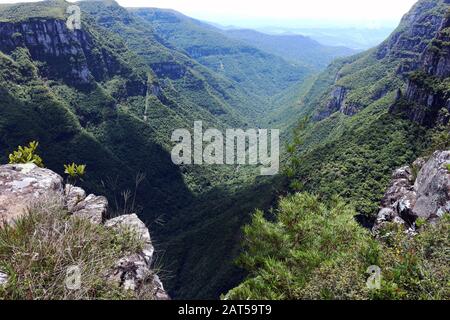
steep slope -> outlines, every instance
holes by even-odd
[[[204,115],[192,114],[192,109],[200,107],[209,111],[214,117],[231,126],[243,126],[254,117],[254,115],[260,113],[263,105],[263,100],[242,90],[237,83],[223,77],[190,58],[186,53],[179,50],[161,40],[156,32],[154,25],[129,12],[113,1],[84,1],[79,3],[80,7],[94,19],[97,24],[105,29],[113,32],[122,38],[128,48],[138,55],[153,71],[155,77],[152,77],[156,91],[162,90],[165,94],[165,98],[181,106],[188,106],[190,110],[183,115],[195,119],[206,119]],[[215,125],[220,127],[220,123],[216,121]]]
[[[194,19],[189,18],[175,11],[158,9],[130,9],[130,11],[152,24],[155,34],[166,43],[180,49],[192,58],[221,75],[235,82],[246,91],[256,96],[269,97],[288,87],[292,86],[311,74],[311,70],[302,65],[296,66],[278,57],[265,52],[243,42],[235,40],[225,35],[218,29],[212,26]]]
[[[132,15],[114,2],[82,2],[82,29],[71,32],[66,26],[66,8],[69,4],[63,1],[47,1],[38,3],[0,7],[0,162],[6,162],[8,153],[34,139],[40,142],[39,152],[48,168],[63,175],[63,164],[74,162],[87,165],[87,175],[81,184],[87,191],[108,196],[114,214],[135,213],[151,228],[157,250],[169,277],[165,282],[174,298],[216,298],[242,279],[244,273],[232,264],[239,248],[240,226],[249,220],[249,214],[255,207],[268,208],[272,203],[276,185],[257,179],[249,168],[179,167],[172,163],[169,151],[172,130],[180,128],[192,128],[193,120],[203,120],[205,127],[244,127],[253,123],[261,107],[261,99],[240,89],[237,83],[215,73],[178,50],[164,45],[153,35],[151,25]],[[130,201],[130,192],[134,193],[137,184],[136,201]],[[260,198],[252,198],[255,191],[265,195]]]
[[[250,276],[239,286],[230,291],[225,297],[229,299],[252,300],[270,299],[279,300],[448,300],[450,296],[448,282],[450,278],[449,254],[450,242],[449,232],[450,222],[450,151],[437,151],[428,159],[416,159],[417,173],[407,166],[396,170],[392,176],[393,180],[382,202],[383,208],[380,212],[373,233],[359,225],[354,217],[356,213],[350,204],[337,197],[325,203],[317,197],[306,193],[299,193],[281,199],[274,218],[268,220],[261,211],[256,211],[251,225],[245,227],[245,250],[238,262],[250,272]]]
[[[446,17],[440,27],[437,35],[432,41],[421,57],[420,68],[408,76],[406,92],[404,96],[400,90],[396,102],[391,108],[391,112],[395,114],[400,114],[413,121],[426,126],[431,127],[448,123],[450,115],[450,98],[449,94],[450,66],[450,40],[449,36],[450,28],[450,18],[448,12]]]
[[[450,295],[447,284],[449,280],[449,178],[450,146],[448,60],[448,34],[450,1],[434,0],[420,0],[404,18],[398,29],[379,47],[353,57],[336,61],[319,77],[300,101],[299,116],[311,116],[313,121],[304,121],[295,128],[286,173],[291,180],[291,191],[304,191],[281,199],[273,219],[256,210],[252,223],[245,228],[244,252],[238,261],[250,274],[246,281],[225,296],[230,299],[388,299],[447,300]],[[382,277],[376,286],[369,286],[368,275],[379,271]]]
[[[2,71],[1,76],[2,101],[1,142],[3,151],[1,157],[5,161],[6,152],[31,140],[39,140],[48,166],[61,174],[63,163],[74,161],[85,163],[90,167],[86,187],[91,190],[103,190],[103,183],[110,179],[116,182],[118,190],[128,189],[133,183],[135,174],[143,170],[147,173],[146,190],[153,190],[154,195],[140,195],[157,212],[162,209],[161,201],[150,200],[157,194],[164,199],[172,198],[170,190],[180,188],[180,195],[189,194],[185,187],[178,169],[171,163],[170,156],[159,141],[159,131],[145,124],[141,117],[147,88],[145,66],[139,62],[135,55],[125,49],[121,40],[95,27],[89,20],[85,20],[81,30],[70,32],[65,25],[65,20],[52,16],[42,19],[29,16],[42,6],[45,11],[49,5],[63,13],[67,4],[63,2],[47,3],[32,5],[33,10],[29,11],[30,5],[14,7],[15,16],[7,11],[2,13],[2,17],[9,16],[9,21],[0,23],[0,43]],[[168,109],[160,103],[153,103],[155,111]],[[183,125],[178,116],[168,113],[173,122]],[[139,159],[129,156],[130,152],[142,154]],[[107,194],[113,197],[110,189]],[[149,168],[148,163],[155,164]]]
[[[243,41],[262,50],[276,55],[300,65],[306,65],[317,70],[321,70],[325,68],[335,59],[341,57],[349,56],[356,53],[356,50],[351,49],[344,47],[325,46],[310,38],[300,35],[270,35],[247,29],[226,30],[225,33],[229,37]]]
[[[62,177],[48,169],[40,168],[33,163],[4,165],[0,166],[0,216],[1,220],[0,233],[1,288],[0,293],[2,300],[29,299],[37,300],[96,299],[138,299],[165,300],[169,299],[158,276],[152,269],[154,249],[149,232],[144,223],[135,215],[125,215],[106,221],[108,202],[103,196],[87,195],[83,189],[69,184],[64,185]],[[65,270],[74,269],[74,262],[79,272],[82,290],[66,290]],[[28,255],[34,255],[38,259],[23,259]]]
[[[319,193],[326,197],[337,194],[355,202],[358,212],[372,217],[377,211],[379,201],[388,182],[390,173],[395,168],[412,161],[430,144],[428,132],[420,123],[412,122],[388,111],[398,98],[399,89],[405,92],[410,77],[410,73],[420,68],[422,55],[438,35],[449,7],[448,1],[424,0],[418,2],[404,18],[395,32],[380,46],[361,54],[334,62],[325,72],[320,75],[309,91],[300,101],[299,117],[309,115],[314,119],[309,128],[302,133],[302,141],[289,168],[295,186]]]

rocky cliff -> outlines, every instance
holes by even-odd
[[[390,111],[403,113],[409,119],[422,125],[431,126],[438,124],[445,124],[449,121],[450,103],[450,97],[448,91],[448,87],[450,76],[450,16],[449,13],[440,25],[438,33],[421,56],[419,69],[409,77],[405,96],[400,95]]]
[[[337,112],[350,116],[354,115],[375,101],[379,100],[397,89],[402,88],[408,83],[408,100],[420,103],[445,106],[436,95],[432,101],[429,92],[425,93],[417,89],[417,84],[409,78],[409,73],[420,70],[430,75],[437,73],[441,79],[445,77],[447,49],[444,48],[448,42],[448,19],[446,15],[450,2],[446,0],[423,0],[417,2],[410,12],[403,17],[400,25],[389,38],[377,47],[361,55],[340,61],[334,73],[335,77],[334,84],[331,89],[323,96],[323,101],[313,117],[317,120],[322,120]],[[421,122],[425,120],[423,115],[410,115]]]
[[[149,232],[146,226],[135,214],[125,215],[107,220],[108,202],[105,197],[93,195],[87,195],[83,189],[68,184],[64,185],[62,177],[48,169],[43,169],[32,164],[0,165],[0,228],[10,225],[14,225],[16,220],[26,213],[28,209],[34,203],[43,199],[60,199],[69,215],[87,220],[94,224],[103,226],[119,233],[133,231],[143,243],[142,250],[138,253],[122,257],[116,263],[114,268],[110,270],[104,270],[105,277],[125,290],[139,291],[151,290],[154,299],[169,299],[158,276],[152,269],[154,250]],[[8,274],[0,271],[0,284],[5,285],[8,281]]]
[[[145,73],[138,74],[126,64],[126,59],[115,52],[113,47],[109,47],[105,42],[106,38],[102,37],[95,28],[88,24],[83,24],[81,30],[68,30],[65,18],[50,17],[45,19],[31,18],[20,21],[0,21],[0,51],[10,56],[20,48],[26,49],[32,60],[40,62],[39,71],[41,76],[53,80],[62,80],[71,85],[88,88],[93,88],[93,82],[104,82],[110,80],[115,76],[127,76],[126,86],[127,95],[144,95],[146,90]]]
[[[404,226],[406,230],[411,233],[415,233],[422,223],[433,223],[442,218],[444,214],[450,213],[450,151],[437,151],[427,160],[421,158],[415,161],[412,166],[407,166],[397,169],[393,174],[392,181],[381,203],[382,208],[378,214],[376,222],[373,230],[375,234],[379,234],[380,230],[388,223],[393,222]]]

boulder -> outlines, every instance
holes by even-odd
[[[65,203],[67,208],[69,212],[74,212],[76,206],[82,201],[86,199],[86,192],[81,188],[73,186],[74,185],[67,184],[65,187],[65,198],[66,202]]]
[[[446,166],[450,164],[450,151],[444,151],[442,152],[435,152],[431,158],[423,166],[419,173],[414,185],[414,188],[417,193],[417,199],[412,210],[414,216],[423,218],[427,220],[443,217],[444,213],[450,213],[450,173]]]
[[[170,299],[165,291],[161,281],[151,268],[153,260],[154,248],[152,244],[149,232],[144,223],[140,220],[135,213],[130,215],[125,215],[106,221],[105,226],[112,228],[119,231],[133,230],[140,238],[144,244],[142,251],[122,258],[117,262],[115,268],[109,273],[109,279],[115,282],[126,290],[132,290],[138,292],[151,290],[153,296],[159,300],[166,300]]]
[[[6,165],[0,166],[0,223],[11,223],[25,213],[27,208],[33,203],[44,197],[49,197],[62,196],[63,192],[63,179],[57,174],[50,170],[37,167],[35,164],[30,163],[28,164],[22,164]]]
[[[378,234],[381,228],[388,222],[394,222],[402,224],[408,229],[408,234],[415,234],[416,229],[415,222],[419,218],[429,222],[433,222],[440,218],[446,213],[450,213],[450,173],[447,167],[450,162],[450,151],[436,151],[428,160],[421,158],[417,159],[413,164],[416,169],[420,169],[414,182],[411,167],[403,167],[395,171],[392,177],[391,185],[381,201],[382,207],[378,214],[373,230],[374,234]]]
[[[105,222],[108,205],[107,198],[91,194],[87,196],[85,191],[81,188],[67,184],[63,189],[63,179],[51,170],[40,168],[33,164],[0,165],[0,223],[11,223],[25,213],[28,207],[45,197],[54,198],[62,201],[71,216],[85,218],[96,224],[105,223],[106,227],[118,230],[134,230],[143,242],[143,247],[140,252],[120,258],[113,269],[104,271],[108,276],[126,290],[133,290],[137,292],[151,292],[154,298],[163,300],[170,299],[166,292],[159,278],[151,268],[153,260],[154,250],[148,228],[135,214],[120,216]],[[0,270],[0,287],[5,285],[8,281],[8,275]]]
[[[85,218],[96,224],[100,224],[103,222],[107,212],[108,206],[108,202],[106,198],[102,196],[96,196],[92,194],[83,200],[77,203],[74,207],[69,210],[73,215],[73,216],[78,217]]]

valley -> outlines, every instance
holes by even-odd
[[[152,8],[126,8],[111,0],[76,2],[81,10],[81,29],[72,31],[66,27],[68,1],[51,0],[30,4],[0,5],[0,163],[7,163],[9,154],[18,146],[36,140],[46,167],[62,175],[65,163],[86,163],[87,173],[80,185],[89,193],[105,195],[110,203],[109,217],[136,213],[149,229],[156,252],[155,269],[172,299],[218,299],[222,297],[265,299],[418,298],[426,286],[432,298],[447,297],[448,292],[436,290],[449,276],[441,262],[446,256],[412,257],[422,268],[429,260],[437,277],[419,276],[413,284],[403,279],[403,266],[393,250],[376,241],[368,231],[377,221],[381,201],[395,170],[416,160],[450,148],[449,127],[449,0],[419,0],[403,18],[398,28],[381,44],[366,51],[322,44],[305,36],[267,34],[245,29],[223,29],[172,10]],[[223,133],[232,128],[280,130],[280,175],[263,176],[261,166],[245,164],[191,166],[191,159],[174,164],[171,152],[176,145],[172,133],[182,128],[191,141],[198,123]],[[393,270],[384,289],[374,296],[363,288],[365,268],[377,263]],[[443,217],[437,233],[443,240],[435,247],[444,252],[448,248],[447,219]],[[432,230],[411,245],[419,251],[432,245]],[[343,265],[352,266],[340,281],[330,277]]]

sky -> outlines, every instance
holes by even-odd
[[[117,0],[121,5],[129,7],[153,7],[174,9],[195,18],[221,23],[232,23],[240,20],[281,21],[285,20],[322,21],[375,25],[385,22],[397,24],[401,18],[412,6],[417,0],[219,0]]]
[[[296,21],[300,24],[305,24],[316,21],[326,22],[330,24],[337,23],[351,25],[380,26],[384,24],[395,25],[417,0],[188,0],[117,0],[121,5],[127,7],[153,7],[174,9],[194,18],[227,25],[243,22],[275,23]],[[0,3],[25,2],[13,0],[0,0]]]

